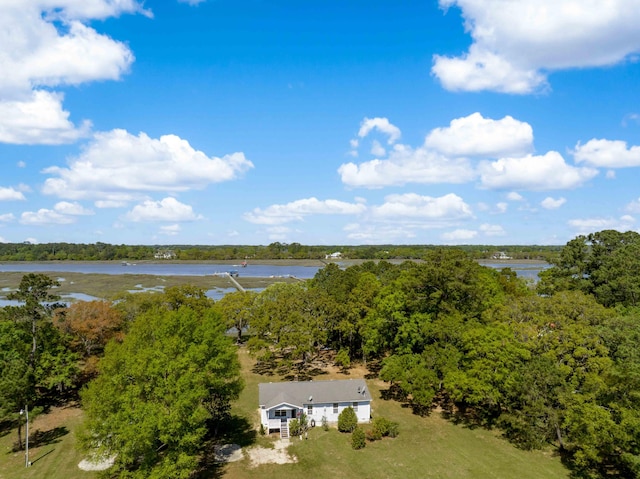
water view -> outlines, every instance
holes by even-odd
[[[237,272],[240,277],[259,278],[276,278],[293,277],[301,279],[311,279],[324,266],[274,265],[249,264],[245,267],[240,264],[184,263],[131,263],[109,262],[0,262],[0,272],[37,273],[56,273],[58,281],[65,281],[64,273],[121,275],[134,274],[157,276],[211,276]],[[487,261],[480,264],[497,269],[510,268],[523,278],[535,282],[539,272],[551,266],[544,262]],[[88,301],[100,298],[80,293],[69,293],[62,296],[61,302],[69,304],[74,301]],[[233,288],[213,288],[206,290],[206,295],[214,300],[218,300],[228,293],[237,290]],[[165,288],[160,285],[148,289],[138,285],[128,292],[161,291]],[[20,305],[17,301],[12,301],[0,297],[0,307]],[[0,296],[6,295],[10,290],[5,288],[0,292]],[[348,267],[347,263],[341,263],[340,267]],[[260,292],[263,288],[253,290]]]

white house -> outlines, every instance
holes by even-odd
[[[282,437],[288,437],[288,427],[291,419],[300,417],[302,413],[306,414],[309,423],[320,425],[324,417],[330,423],[337,423],[339,414],[346,408],[352,407],[356,413],[359,422],[369,422],[371,414],[371,396],[365,381],[361,379],[313,381],[266,383],[259,384],[259,398],[261,422],[267,432],[279,431]]]

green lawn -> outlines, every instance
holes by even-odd
[[[306,477],[333,479],[337,477],[344,478],[447,478],[536,479],[569,478],[569,472],[552,452],[535,451],[531,452],[519,450],[500,437],[499,433],[478,428],[474,429],[454,425],[435,413],[428,417],[419,417],[397,402],[380,399],[379,389],[384,384],[374,381],[368,381],[369,389],[375,399],[372,406],[374,415],[383,416],[400,424],[400,435],[394,439],[387,438],[367,445],[363,450],[355,451],[350,448],[350,435],[340,433],[334,428],[325,433],[319,426],[312,430],[307,441],[292,440],[291,450],[298,458],[298,463],[281,465],[263,465],[252,468],[247,459],[226,465],[224,469],[226,478],[235,479],[255,477],[284,479]],[[236,405],[234,412],[243,415],[253,423],[257,423],[257,383],[276,379],[253,374],[247,369],[251,362],[245,351],[240,351],[245,373],[246,387],[240,400]],[[328,379],[335,376],[329,375],[321,378]]]
[[[75,450],[76,431],[82,421],[82,412],[77,408],[59,408],[46,415],[42,415],[36,418],[31,425],[30,432],[31,443],[29,458],[33,465],[25,468],[25,458],[24,451],[13,452],[14,445],[17,441],[17,433],[15,429],[0,437],[0,479],[96,479],[97,473],[81,471],[77,466],[84,457]]]
[[[397,402],[380,399],[379,389],[382,383],[368,381],[369,389],[374,397],[373,414],[383,416],[400,423],[400,434],[397,438],[368,443],[365,449],[356,452],[350,448],[350,435],[339,433],[335,428],[325,432],[319,426],[312,430],[307,441],[293,440],[290,450],[298,459],[298,463],[281,465],[269,464],[253,468],[247,459],[226,465],[200,477],[215,478],[221,472],[225,479],[261,478],[296,479],[303,477],[318,479],[406,478],[505,479],[544,479],[569,478],[569,473],[552,452],[529,452],[519,450],[500,437],[496,432],[453,425],[435,413],[428,417],[417,417]],[[31,459],[35,463],[29,468],[24,467],[24,453],[11,451],[17,437],[15,429],[0,438],[0,479],[36,478],[59,479],[95,479],[98,474],[79,470],[77,466],[82,457],[74,448],[76,431],[82,419],[82,412],[74,407],[41,416],[34,421],[31,432],[39,429],[43,432],[50,431],[48,440],[31,449]],[[234,406],[233,413],[241,419],[235,422],[242,427],[258,424],[258,382],[277,380],[250,372],[252,361],[243,348],[240,354],[246,385],[241,397]],[[255,437],[245,431],[239,442],[246,446]],[[269,445],[269,440],[258,436],[255,440],[261,446]],[[317,378],[348,377],[336,373]]]

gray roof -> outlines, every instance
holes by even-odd
[[[371,395],[364,379],[352,379],[348,380],[305,381],[297,382],[259,383],[259,404],[269,409],[280,404],[284,403],[299,407],[309,404],[364,401],[371,401]]]

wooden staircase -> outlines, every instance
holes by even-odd
[[[290,435],[289,434],[289,430],[287,421],[282,421],[281,424],[280,431],[280,435],[281,439],[289,439]]]

